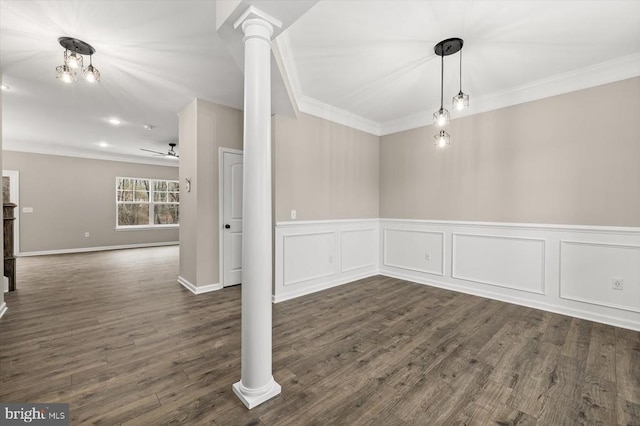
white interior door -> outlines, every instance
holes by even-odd
[[[243,154],[235,152],[223,151],[222,168],[223,168],[222,179],[223,197],[222,195],[223,239],[222,255],[223,263],[223,287],[242,283],[242,245],[243,225],[242,208],[243,186]]]

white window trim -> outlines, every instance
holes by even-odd
[[[153,224],[153,218],[154,208],[155,204],[167,204],[180,205],[180,202],[154,202],[154,183],[160,181],[177,183],[179,188],[179,181],[170,179],[147,178],[133,177],[117,176],[115,182],[115,200],[116,222],[115,231],[134,231],[147,230],[170,229],[178,229],[180,224]],[[149,225],[118,225],[118,206],[121,204],[144,204],[145,202],[134,201],[128,202],[122,202],[118,201],[118,182],[122,179],[145,180],[149,181],[149,201],[145,203],[149,205]],[[179,189],[178,194],[180,194]]]

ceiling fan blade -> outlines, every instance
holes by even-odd
[[[164,155],[164,153],[156,151],[146,149],[142,148],[140,148],[140,150],[153,153],[161,155]]]

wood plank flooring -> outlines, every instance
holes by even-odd
[[[177,246],[95,253],[19,258],[17,268],[18,291],[5,295],[9,310],[0,321],[0,402],[69,402],[72,424],[161,425],[165,424],[286,425],[640,425],[640,333],[573,318],[384,277],[374,277],[273,306],[273,375],[282,386],[282,394],[249,412],[233,394],[230,386],[240,378],[240,287],[195,296],[177,284],[178,252]]]

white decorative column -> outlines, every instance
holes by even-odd
[[[280,22],[251,6],[234,24],[234,28],[242,25],[244,48],[244,137],[243,196],[243,238],[242,257],[243,261],[242,294],[241,380],[233,385],[233,391],[249,409],[254,407],[279,394],[282,389],[272,376],[272,242],[271,151],[271,79],[270,70],[271,38],[275,27],[281,26]]]

